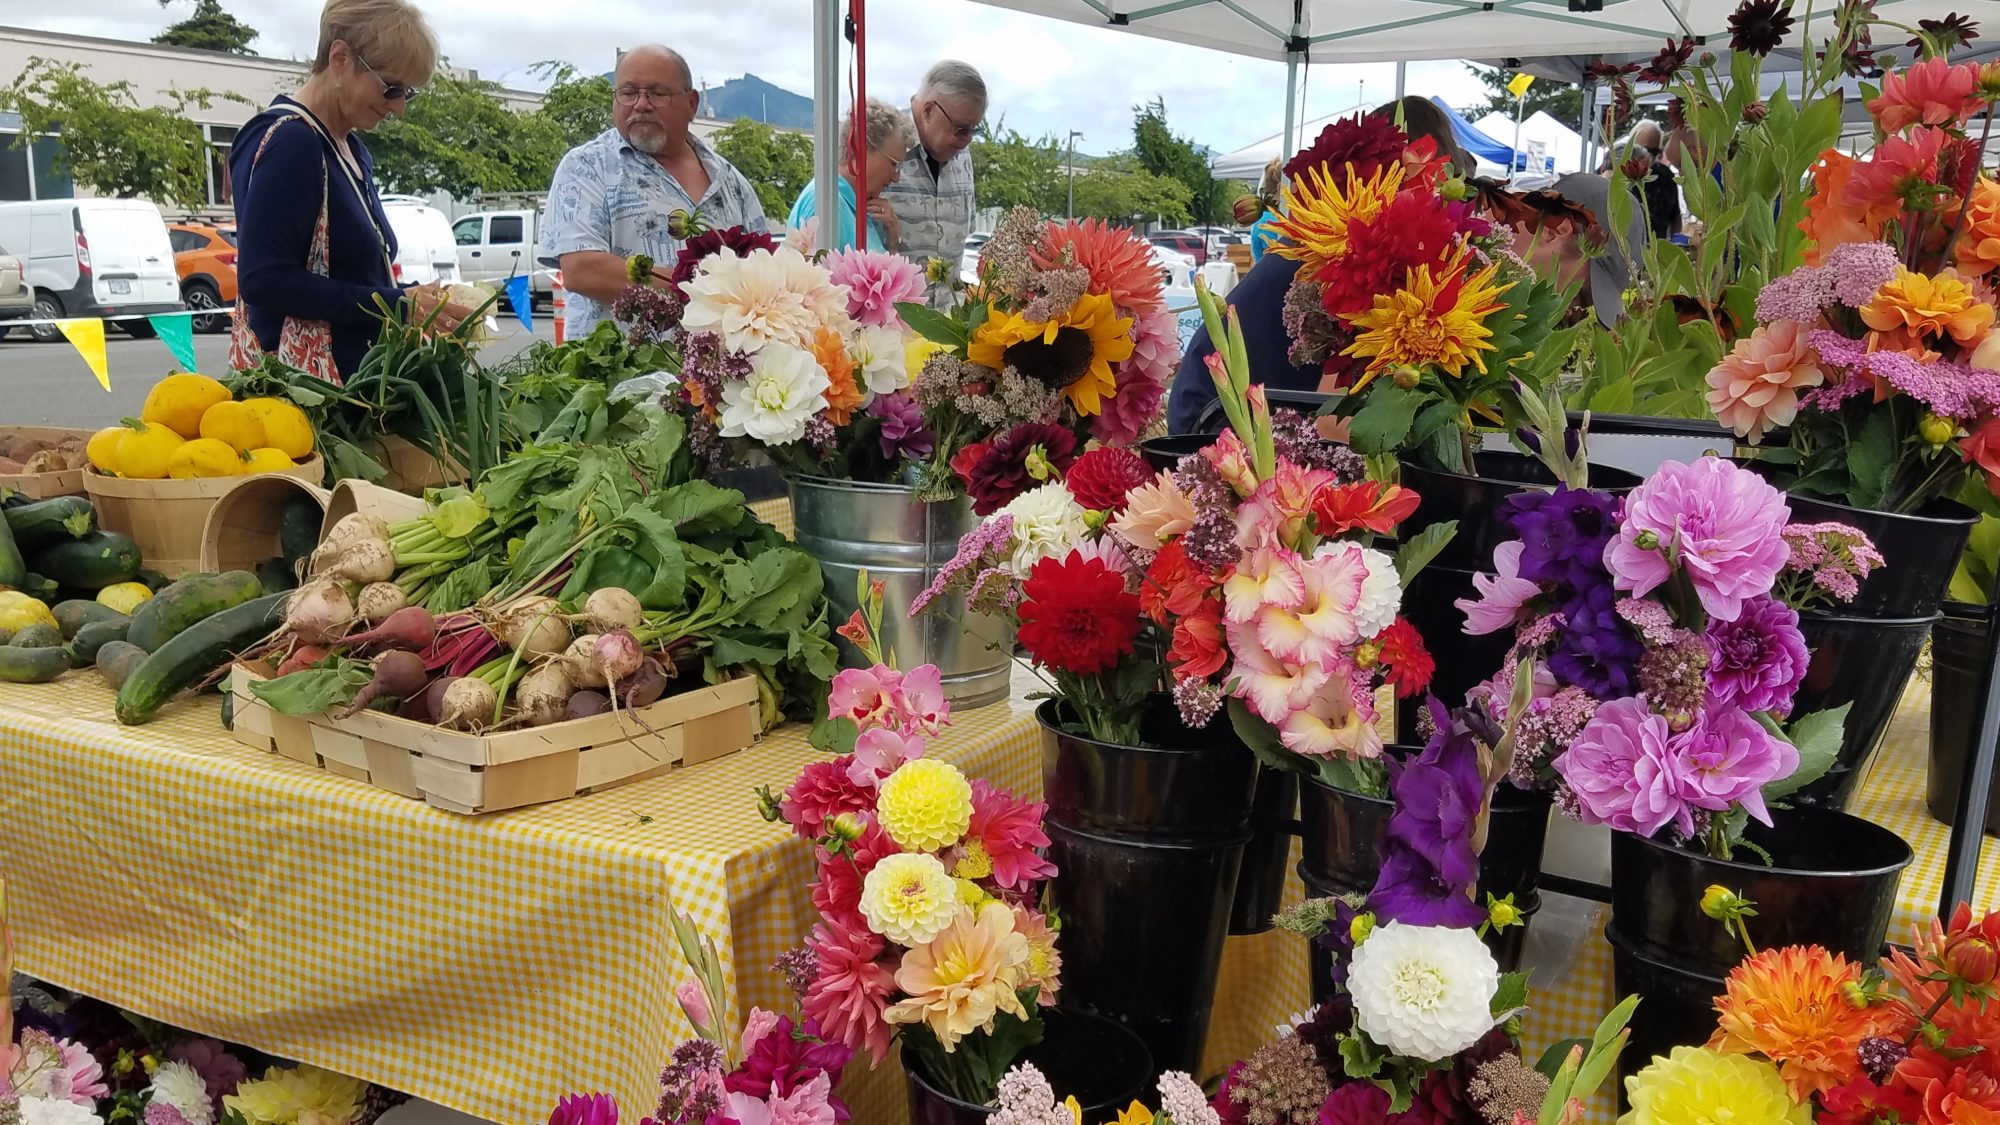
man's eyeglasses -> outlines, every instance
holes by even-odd
[[[963,124],[957,121],[939,101],[933,99],[929,104],[945,117],[953,127],[953,136],[960,140],[968,140],[973,136],[978,122],[971,125]]]
[[[626,86],[617,88],[614,92],[614,96],[619,103],[628,106],[638,104],[642,98],[648,98],[654,103],[662,103],[684,95],[690,91],[677,91],[654,87],[638,87]]]
[[[358,52],[354,52],[354,57],[380,84],[384,98],[391,101],[416,99],[423,91],[422,87],[405,85],[400,83],[392,83],[383,78]]]

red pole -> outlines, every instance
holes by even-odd
[[[865,17],[865,0],[850,0],[850,10],[855,32],[855,73],[854,112],[857,126],[851,141],[852,157],[860,182],[857,186],[856,243],[858,249],[867,250],[867,211],[868,201],[865,197],[868,154],[865,65],[866,48]]]

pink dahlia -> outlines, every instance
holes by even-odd
[[[1512,540],[1497,545],[1494,550],[1495,575],[1474,574],[1473,583],[1479,596],[1474,599],[1458,599],[1454,604],[1467,616],[1464,632],[1470,635],[1484,635],[1513,627],[1521,617],[1521,609],[1541,593],[1539,583],[1519,577],[1520,560],[1525,549],[1523,542]]]
[[[1686,787],[1679,758],[1669,748],[1670,731],[1666,719],[1654,713],[1643,697],[1631,696],[1603,704],[1566,751],[1555,759],[1554,766],[1578,799],[1582,821],[1650,837],[1672,822],[1684,837],[1694,834],[1692,813],[1682,794]]]
[[[901,322],[896,306],[900,302],[913,302],[923,299],[925,287],[921,270],[915,263],[897,254],[850,248],[829,255],[824,261],[832,284],[848,288],[848,314],[862,326],[894,326]]]
[[[1867,108],[1876,118],[1885,134],[1895,134],[1913,125],[1957,127],[1986,104],[1980,95],[1980,68],[1974,64],[1952,64],[1941,58],[1935,58],[1885,73],[1879,96],[1867,103]]]
[[[1001,889],[1019,891],[1032,889],[1033,884],[1056,876],[1056,867],[1039,853],[1051,843],[1041,825],[1045,804],[1025,802],[979,778],[971,781],[973,812],[966,835],[968,853],[972,844],[977,844],[990,864],[990,880]],[[967,859],[960,860],[960,868],[976,872],[976,857],[969,857],[975,866],[966,868]]]
[[[1691,463],[1667,462],[1629,495],[1618,533],[1603,556],[1617,587],[1642,597],[1666,581],[1677,565],[1689,578],[1705,611],[1726,622],[1737,618],[1744,600],[1767,593],[1790,555],[1782,535],[1790,515],[1783,494],[1756,474],[1720,458],[1703,458]]]
[[[1787,425],[1797,416],[1800,389],[1820,386],[1826,378],[1807,339],[1808,326],[1793,320],[1779,320],[1758,328],[1748,337],[1740,338],[1733,349],[1707,376],[1707,402],[1719,421],[1756,444],[1771,427]]]
[[[819,964],[820,973],[802,1000],[803,1010],[830,1042],[839,1042],[854,1050],[867,1052],[872,1068],[888,1053],[891,1032],[884,1015],[895,987],[893,968],[882,960],[886,947],[883,939],[861,926],[847,927],[829,920],[816,926],[807,942]]]
[[[1678,760],[1677,774],[1682,786],[1682,797],[1689,806],[1721,813],[1738,803],[1762,824],[1772,824],[1762,796],[1763,786],[1791,775],[1799,765],[1797,750],[1788,743],[1771,735],[1763,726],[1737,708],[1706,708],[1689,729],[1669,739],[1668,752]],[[1691,822],[1682,826],[1682,836],[1693,835]]]
[[[1735,622],[1710,621],[1705,638],[1714,654],[1709,669],[1708,708],[1729,704],[1748,712],[1767,711],[1783,716],[1789,713],[1795,691],[1806,673],[1809,657],[1795,610],[1775,598],[1764,596],[1747,600]]]
[[[1137,441],[1160,412],[1162,402],[1182,353],[1178,324],[1172,313],[1164,309],[1139,317],[1133,330],[1134,348],[1132,356],[1116,367],[1116,393],[1103,401],[1101,412],[1092,420],[1093,436],[1110,445],[1129,445]]]
[[[850,755],[811,762],[803,768],[780,802],[780,808],[786,820],[802,839],[813,840],[825,836],[829,830],[827,822],[840,813],[868,811],[873,805],[872,796],[851,779],[853,760]]]

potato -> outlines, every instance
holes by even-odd
[[[19,474],[23,472],[22,463],[0,455],[0,474]]]
[[[56,472],[69,468],[67,462],[61,453],[52,449],[44,449],[33,454],[24,463],[22,471],[29,474]]]
[[[16,461],[24,460],[39,449],[39,444],[26,436],[15,433],[0,434],[0,458]]]

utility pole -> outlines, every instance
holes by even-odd
[[[1066,210],[1066,218],[1074,219],[1075,141],[1083,135],[1080,131],[1070,130],[1068,136],[1068,154],[1067,158],[1068,186],[1068,200]]]

